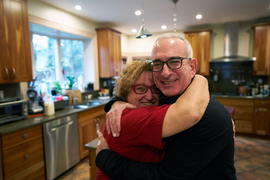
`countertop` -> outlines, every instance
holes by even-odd
[[[211,94],[212,97],[217,98],[231,98],[246,99],[254,99],[265,100],[263,99],[267,100],[270,100],[270,96],[263,96],[259,95],[255,96],[248,96],[232,95],[215,95]]]
[[[28,128],[41,124],[57,119],[73,114],[81,112],[87,110],[95,108],[101,106],[105,105],[110,99],[107,100],[91,99],[91,101],[95,101],[97,100],[102,103],[101,104],[89,106],[88,108],[80,109],[72,109],[71,106],[67,107],[64,109],[55,111],[55,114],[51,116],[44,116],[29,118],[22,120],[6,124],[0,126],[0,135],[5,135],[14,132],[24,129]]]

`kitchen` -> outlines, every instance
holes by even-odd
[[[260,85],[265,85],[270,84],[269,79],[269,62],[265,64],[268,71],[266,74],[250,75],[250,71],[253,71],[253,62],[243,62],[244,66],[240,63],[240,68],[236,68],[234,62],[224,63],[226,62],[212,62],[211,60],[224,56],[224,31],[225,33],[224,23],[189,26],[178,32],[183,35],[191,33],[199,33],[203,31],[210,32],[208,52],[209,60],[209,66],[202,67],[198,73],[205,75],[208,79],[211,93],[216,93],[215,96],[225,101],[224,105],[235,106],[235,117],[237,132],[241,133],[259,135],[262,137],[269,136],[269,105],[267,97],[260,97]],[[77,34],[91,39],[87,48],[92,52],[88,61],[91,71],[85,71],[85,86],[87,82],[94,82],[94,89],[93,96],[97,98],[100,88],[105,87],[109,84],[107,80],[113,76],[100,74],[107,71],[98,71],[99,67],[98,39],[96,29],[108,26],[117,29],[109,24],[99,24],[95,22],[72,14],[48,4],[43,1],[29,0],[27,2],[29,22],[42,25],[48,27],[73,34]],[[133,59],[148,59],[155,39],[159,35],[169,31],[160,31],[145,39],[135,39],[135,35],[125,35],[122,31],[118,30],[121,34],[121,52],[127,63],[131,63]],[[254,31],[259,23],[270,23],[269,10],[267,15],[263,17],[238,22],[238,51],[237,55],[248,57],[253,57],[254,49]],[[16,95],[18,91],[23,93],[22,97],[27,97],[26,92],[28,85],[24,80],[18,80],[16,83],[3,81],[6,72],[1,72],[1,80],[0,89],[4,91],[4,97],[10,97]],[[104,114],[100,105],[95,107],[100,109],[96,115],[91,112],[92,116],[88,118],[86,113],[81,112],[80,109],[75,110],[72,114],[78,113],[79,125],[90,129],[93,127],[86,124],[94,124],[94,122],[85,121],[85,119],[94,119],[98,117],[104,121]],[[245,85],[242,81],[248,82],[249,78],[254,84],[254,90],[257,96],[255,99],[252,95],[252,87],[248,92],[240,93],[244,96],[238,96],[239,79],[241,79],[241,85]],[[19,76],[23,79],[28,78],[27,82],[32,81],[32,76],[29,78],[29,69],[35,69],[28,66],[26,67],[23,63],[18,65],[16,70],[21,68],[21,72],[17,71],[17,77]],[[59,115],[56,112],[55,117],[47,117],[45,122],[60,118],[66,115],[66,112]],[[150,23],[147,19],[147,10],[150,5],[145,1],[145,24],[147,28]],[[80,147],[80,159],[85,158],[89,153]],[[255,120],[255,113],[259,113],[256,117],[261,117],[264,121],[254,124]],[[5,53],[1,51],[1,67],[4,66]],[[170,17],[172,17],[173,7],[173,3],[169,1],[167,6],[171,8],[171,13]],[[141,25],[141,17],[138,18],[136,27]],[[43,135],[38,132],[39,135],[31,140],[39,139]],[[11,149],[16,145],[6,147],[4,152]],[[88,143],[96,134],[92,134],[88,141],[82,143]],[[4,128],[1,135],[5,135],[8,129]],[[30,121],[43,121],[39,118],[35,118]],[[24,55],[21,50],[16,58]],[[19,125],[26,128],[26,125],[20,121]],[[42,170],[42,160],[35,163],[40,165]],[[180,17],[177,24],[182,22]],[[32,59],[28,55],[25,59]],[[235,92],[237,97],[231,96]],[[30,39],[29,35],[23,36]],[[269,53],[264,56],[269,58]],[[85,100],[85,94],[81,97]],[[26,48],[25,52],[31,50]],[[260,68],[262,64],[256,65]],[[141,1],[138,6],[141,7]],[[99,77],[105,78],[100,80]],[[237,84],[233,80],[237,80]],[[259,83],[259,87],[255,86]],[[203,68],[206,71],[202,72]],[[182,9],[180,5],[178,8]],[[82,131],[81,134],[86,133]]]

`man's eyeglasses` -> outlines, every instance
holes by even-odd
[[[143,84],[134,84],[136,85],[132,85],[132,87],[135,93],[138,94],[145,94],[148,90],[149,88],[153,94],[160,94],[161,91],[158,89],[156,85],[148,86],[147,86]]]
[[[171,58],[165,62],[158,60],[155,60],[149,63],[149,65],[152,71],[154,72],[158,72],[163,70],[164,64],[165,63],[166,63],[169,68],[173,70],[174,70],[178,69],[182,67],[182,63],[183,59],[186,59],[191,60],[191,58],[175,57],[176,58]]]

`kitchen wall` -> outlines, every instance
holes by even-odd
[[[95,90],[99,89],[98,66],[97,44],[97,40],[95,28],[107,25],[105,24],[99,24],[91,21],[66,12],[55,7],[47,4],[43,2],[36,0],[28,0],[28,5],[29,21],[32,22],[43,25],[63,31],[88,37],[92,39],[91,41],[87,42],[87,53],[92,55],[90,59],[86,61],[86,67],[92,66],[90,67],[96,71],[87,71],[87,76],[90,77],[95,76],[95,82],[94,86]],[[122,55],[127,57],[127,63],[131,63],[133,56],[151,56],[152,47],[154,43],[158,36],[165,33],[173,31],[163,31],[158,33],[153,33],[153,36],[149,37],[145,39],[136,39],[135,36],[129,36],[122,34],[121,38],[122,50]],[[224,24],[210,24],[212,25],[207,25],[188,27],[177,32],[181,35],[184,35],[184,31],[198,30],[207,29],[212,29],[211,42],[210,57],[211,59],[223,56],[224,52]],[[253,24],[268,22],[270,22],[270,17],[266,17],[256,20],[245,21],[243,22],[239,22],[240,27],[239,30],[239,35],[238,54],[242,56],[253,56],[253,32],[251,28]],[[20,87],[25,87],[28,85],[25,83],[20,83]],[[93,74],[89,73],[92,72]]]

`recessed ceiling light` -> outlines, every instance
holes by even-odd
[[[166,25],[162,25],[161,28],[162,29],[167,29],[167,26]]]
[[[77,10],[81,10],[83,8],[79,5],[76,5],[75,8]]]
[[[141,16],[141,12],[142,11],[139,10],[135,11],[135,15],[139,16],[140,14]]]
[[[136,29],[132,29],[132,33],[136,33],[138,31]]]
[[[199,13],[197,16],[196,14],[196,19],[201,19],[202,17],[201,13],[200,15]]]

